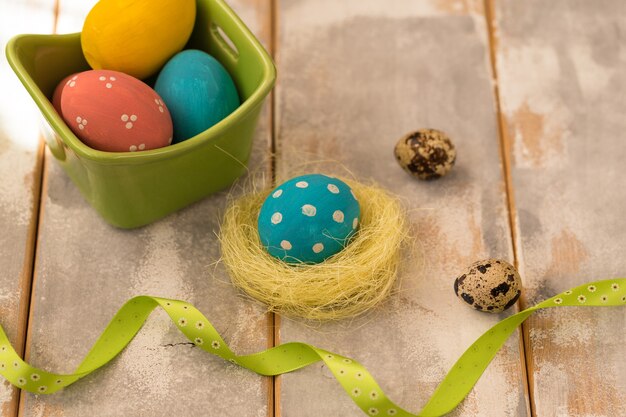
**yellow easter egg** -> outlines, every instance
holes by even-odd
[[[85,20],[81,36],[82,50],[87,61],[93,69],[105,69],[119,71],[143,79],[157,72],[171,56],[183,49],[192,32],[195,20],[196,8],[196,0],[100,0],[92,9]]]

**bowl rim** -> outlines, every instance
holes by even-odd
[[[159,161],[166,157],[170,158],[182,155],[195,150],[219,139],[223,132],[250,114],[263,100],[267,96],[274,85],[276,78],[276,69],[271,57],[257,39],[231,8],[222,0],[210,0],[217,4],[233,22],[261,59],[262,71],[262,78],[260,84],[246,100],[239,105],[237,109],[220,121],[206,130],[184,141],[160,148],[138,152],[110,152],[93,149],[85,144],[74,134],[54,108],[50,101],[35,82],[19,59],[18,51],[24,41],[56,41],[63,39],[80,38],[81,32],[59,35],[25,34],[17,35],[10,39],[5,49],[8,62],[39,108],[46,121],[51,125],[57,136],[80,157],[102,164],[124,164],[133,165]]]

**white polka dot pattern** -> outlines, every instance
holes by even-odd
[[[273,191],[264,202],[258,217],[259,235],[264,246],[272,255],[289,263],[303,262],[310,263],[317,263],[340,251],[346,245],[354,231],[352,227],[352,218],[358,217],[360,210],[358,203],[349,195],[350,188],[340,180],[319,174],[313,174],[295,178],[282,184]],[[285,254],[281,241],[287,241],[290,245],[289,254]],[[281,247],[283,251],[272,249]]]
[[[272,224],[279,224],[282,220],[282,214],[279,212],[277,212],[272,215],[271,220]]]
[[[125,125],[126,129],[132,129],[134,125],[133,126],[133,122],[136,122],[138,118],[137,115],[133,114],[129,116],[128,114],[124,114],[120,117],[122,122],[126,122]]]
[[[304,204],[306,205],[302,206],[302,214],[305,214],[303,215],[311,217],[315,216],[317,211],[315,206],[308,204]]]
[[[78,123],[78,128],[81,130],[83,130],[88,123],[88,121],[79,116],[79,117],[76,118],[76,122]]]
[[[57,86],[53,98],[53,104],[66,123],[83,143],[93,149],[109,152],[129,152],[132,145],[139,150],[147,150],[167,146],[173,131],[172,121],[165,106],[162,113],[154,100],[159,100],[157,93],[140,80],[118,72],[107,70],[89,70],[70,76]],[[81,118],[80,122],[76,121],[77,117]]]
[[[191,305],[183,301],[144,296],[130,299],[117,313],[99,339],[104,344],[96,354],[89,353],[74,375],[58,375],[34,367],[22,360],[11,346],[0,326],[0,374],[10,382],[31,393],[53,393],[92,373],[109,361],[132,340],[133,330],[141,327],[153,309],[158,306],[162,307],[186,338],[204,351],[214,354],[225,360],[258,373],[277,375],[303,368],[312,364],[311,357],[320,359],[360,409],[371,415],[416,417],[416,415],[402,409],[388,398],[370,373],[358,361],[300,342],[292,342],[253,355],[239,356],[232,351],[206,317]],[[616,306],[626,307],[626,278],[617,278],[578,286],[511,316],[495,325],[474,342],[459,359],[422,410],[419,415],[444,415],[453,410],[469,393],[491,361],[494,354],[530,315],[538,310],[553,307],[556,300],[560,299],[562,305],[573,306],[578,305],[578,296],[585,295],[588,306]]]

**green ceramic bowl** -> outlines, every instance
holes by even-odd
[[[245,172],[251,150],[254,131],[262,105],[274,84],[276,76],[275,68],[270,57],[250,31],[222,0],[197,0],[197,16],[194,30],[187,47],[206,51],[218,59],[227,69],[235,81],[242,100],[241,106],[226,118],[209,129],[186,141],[167,147],[149,151],[116,153],[97,151],[83,144],[72,132],[53,108],[50,100],[57,84],[67,75],[89,69],[81,50],[79,33],[66,35],[20,35],[10,40],[6,50],[8,61],[40,109],[51,129],[46,132],[46,141],[52,153],[92,206],[111,224],[123,228],[132,228],[145,225],[230,185]],[[220,34],[220,29],[232,42],[236,49],[232,48]]]

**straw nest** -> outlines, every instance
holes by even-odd
[[[397,199],[375,185],[368,185],[342,178],[352,189],[361,203],[361,228],[344,250],[318,264],[287,264],[269,255],[260,242],[257,227],[257,219],[261,206],[271,190],[249,193],[232,201],[226,212],[219,236],[222,250],[222,258],[234,285],[240,288],[251,297],[266,304],[270,310],[287,316],[318,320],[335,320],[358,315],[370,309],[386,298],[391,293],[400,263],[400,250],[407,237],[407,229],[404,210]]]

